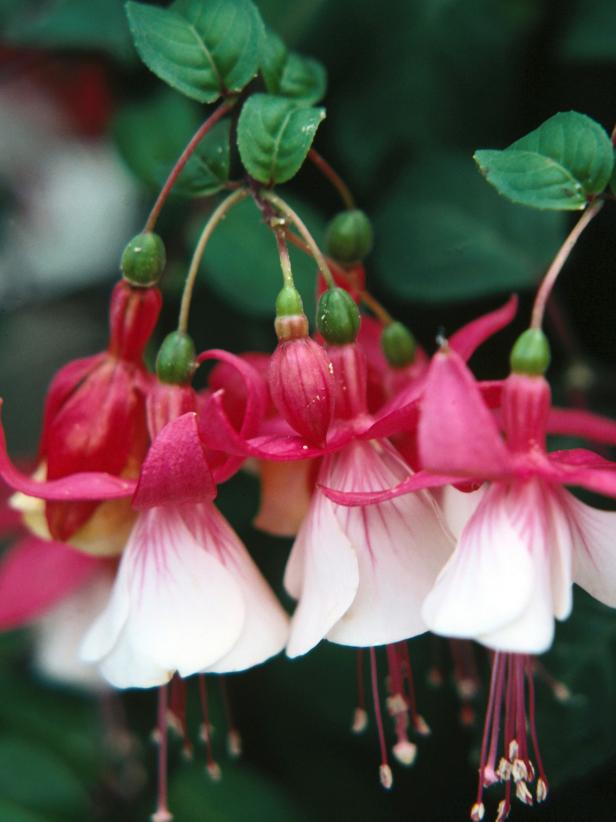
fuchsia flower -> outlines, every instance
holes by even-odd
[[[453,540],[432,497],[425,490],[403,500],[376,504],[363,510],[342,507],[332,502],[318,486],[294,545],[285,574],[285,587],[299,602],[292,620],[287,652],[291,657],[307,652],[323,638],[346,645],[369,646],[392,643],[421,633],[427,629],[420,614],[421,603],[453,548]],[[327,347],[335,380],[335,420],[327,430],[325,445],[291,433],[264,434],[258,437],[242,438],[226,417],[223,396],[217,392],[208,399],[202,419],[203,435],[212,448],[269,461],[283,461],[323,457],[316,484],[346,491],[379,494],[408,474],[409,468],[385,437],[414,424],[421,389],[413,386],[399,403],[393,401],[374,418],[366,410],[366,360],[357,343]],[[505,313],[500,309],[496,323],[491,316],[479,327],[473,326],[469,337],[461,336],[466,356],[493,331],[510,320],[516,305],[511,300]],[[283,410],[290,425],[307,413],[309,402],[302,387],[293,396],[290,380]],[[440,480],[423,476],[425,487]]]

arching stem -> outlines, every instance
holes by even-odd
[[[149,214],[144,227],[144,232],[149,232],[154,230],[161,211],[171,191],[179,176],[200,142],[208,131],[223,117],[232,109],[236,102],[236,98],[232,98],[220,105],[204,122],[195,133],[174,165]]]
[[[311,148],[308,153],[308,157],[311,161],[331,183],[338,192],[346,208],[351,210],[356,208],[354,199],[349,187],[342,178],[333,168],[315,149]]]
[[[281,198],[273,192],[269,191],[262,191],[259,196],[264,200],[272,204],[276,209],[280,213],[292,223],[293,223],[305,242],[310,254],[315,260],[319,269],[329,288],[335,288],[335,282],[327,262],[323,254],[309,231],[297,213]]]
[[[538,289],[533,308],[530,326],[531,328],[540,329],[542,325],[545,309],[548,299],[559,274],[581,234],[603,207],[604,201],[598,198],[587,208],[563,243],[546,273]]]
[[[244,188],[236,191],[223,200],[211,215],[202,232],[194,252],[187,275],[182,296],[178,324],[178,330],[187,333],[190,308],[194,286],[206,246],[212,234],[220,222],[234,206],[249,195],[249,190]]]

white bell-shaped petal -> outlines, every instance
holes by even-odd
[[[591,595],[606,605],[616,608],[616,512],[595,509],[583,503],[564,490],[563,495],[572,531],[574,547],[574,581]]]

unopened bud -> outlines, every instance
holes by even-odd
[[[470,819],[474,822],[480,822],[483,820],[485,813],[485,808],[483,803],[475,803],[472,807],[470,813]]]
[[[275,305],[277,317],[292,315],[300,315],[304,313],[302,299],[300,294],[294,286],[286,285],[280,291],[277,296]]]
[[[349,264],[363,260],[371,250],[373,245],[373,230],[370,220],[364,212],[358,209],[352,209],[340,213],[333,218],[328,225],[326,232],[326,246],[328,254],[335,260],[343,264]]]
[[[330,288],[321,295],[317,311],[317,326],[320,333],[327,342],[332,345],[342,345],[354,342],[359,331],[360,323],[360,317],[358,307],[348,292],[340,287]]]
[[[130,240],[123,252],[121,259],[121,269],[124,279],[134,286],[141,287],[148,287],[157,283],[164,269],[166,262],[165,246],[160,236],[152,232],[145,232],[137,235]]]
[[[389,364],[395,368],[402,368],[413,363],[416,351],[416,342],[414,337],[410,331],[403,323],[395,321],[384,328],[381,334],[381,345],[386,358]]]
[[[303,337],[280,342],[271,358],[268,375],[271,397],[278,411],[294,430],[307,439],[319,445],[324,443],[334,412],[335,390],[333,371],[330,360],[324,348],[309,337]]]
[[[175,331],[166,336],[160,348],[156,361],[156,375],[161,382],[182,385],[190,383],[195,369],[195,346],[190,336],[180,331]]]
[[[379,767],[379,779],[382,787],[388,790],[392,789],[393,783],[393,776],[391,768],[388,764],[381,764]]]
[[[408,740],[401,740],[392,747],[392,752],[398,762],[406,767],[410,767],[415,761],[417,753],[417,746]]]
[[[356,708],[354,712],[351,727],[351,731],[355,734],[360,734],[364,732],[368,725],[368,715],[365,709],[361,708]]]
[[[519,336],[511,351],[510,362],[512,372],[529,376],[541,376],[547,371],[550,361],[550,348],[547,338],[541,329],[535,328],[529,328]]]

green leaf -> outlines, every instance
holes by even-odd
[[[313,59],[305,57],[295,52],[289,52],[280,38],[272,32],[268,32],[265,40],[261,62],[261,69],[265,83],[268,92],[298,100],[310,105],[318,102],[324,97],[327,84],[327,77],[325,69],[322,64]]]
[[[249,315],[273,320],[275,300],[282,283],[279,260],[274,239],[271,230],[265,226],[259,213],[251,201],[246,201],[236,206],[218,227],[209,242],[204,257],[203,268],[205,272],[204,281],[234,308]],[[290,245],[290,252],[296,285],[302,296],[306,312],[310,315],[314,304],[316,276],[316,266],[310,257]],[[303,204],[297,204],[299,212],[311,231],[319,236],[323,231],[323,221]],[[287,197],[294,207],[298,201]]]
[[[201,122],[199,107],[173,92],[165,89],[155,97],[139,104],[131,104],[124,107],[116,117],[113,128],[117,146],[125,162],[146,185],[157,188],[163,184],[174,164]],[[204,137],[180,175],[173,189],[173,194],[187,196],[209,196],[221,190],[228,180],[230,159],[229,142],[229,120],[223,120],[215,125]]]
[[[85,14],[83,0],[54,0],[41,4],[26,3],[17,1],[8,11],[7,19],[3,21],[3,41],[12,44],[52,48],[101,49],[122,60],[130,59],[134,54],[124,13],[123,0],[89,0]]]
[[[554,115],[535,130],[502,151],[478,150],[474,156],[483,174],[498,191],[512,201],[540,209],[577,210],[584,208],[588,197],[602,192],[610,180],[614,163],[614,151],[609,137],[603,127],[586,116],[573,111]]]
[[[285,98],[263,94],[255,94],[249,98],[242,108],[238,123],[238,145],[241,158],[246,169],[253,178],[265,184],[282,183],[292,178],[300,169],[312,144],[317,128],[325,117],[325,110],[321,108],[305,107]]]
[[[200,102],[212,103],[222,95],[240,92],[257,73],[264,29],[258,10],[250,0],[177,0],[167,9],[129,1],[126,6],[130,27],[138,53],[144,62],[157,76],[182,93]]]
[[[476,175],[471,160],[454,154],[436,154],[419,159],[401,178],[375,216],[375,250],[377,270],[383,284],[394,297],[404,300],[417,300],[434,303],[470,299],[531,287],[536,283],[561,242],[563,234],[563,215],[555,213],[533,213],[504,201]]]
[[[21,738],[5,736],[0,742],[0,796],[11,801],[44,811],[86,808],[88,803],[87,796],[80,782],[74,773],[63,761],[48,750],[36,746]]]

